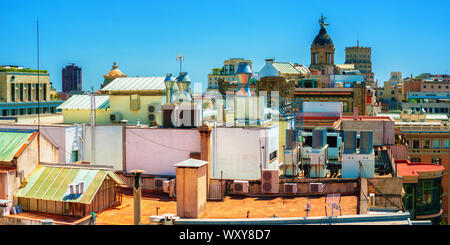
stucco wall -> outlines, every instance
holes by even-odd
[[[160,104],[158,105],[164,104],[166,100],[166,96],[160,96],[154,95],[156,96],[140,95],[140,109],[135,111],[130,111],[130,95],[110,95],[110,109],[111,113],[120,113],[123,119],[128,120],[128,124],[136,124],[138,119],[143,124],[149,124],[148,117],[148,105],[155,103]],[[161,113],[156,113],[156,120],[159,126],[161,123]]]
[[[84,146],[83,150],[84,160],[89,161],[94,165],[104,165],[113,166],[115,170],[123,170],[123,146],[122,133],[123,127],[120,125],[99,125],[92,127],[90,125],[86,125],[84,135]]]
[[[42,135],[46,137],[50,142],[59,147],[58,157],[57,161],[60,163],[71,163],[71,154],[72,150],[81,149],[81,144],[80,140],[76,138],[77,133],[81,136],[81,125],[66,126],[50,125],[41,125],[40,127]],[[37,125],[30,125],[8,124],[0,124],[0,128],[6,128],[29,129],[37,129]]]
[[[373,131],[373,142],[374,146],[378,146],[389,145],[394,144],[395,133],[394,126],[394,121],[372,120],[343,120],[341,126],[343,131],[350,130],[356,131],[367,130]]]
[[[279,127],[276,125],[270,128],[244,128],[218,127],[215,133],[211,140],[212,144],[211,149],[216,154],[212,159],[211,170],[211,178],[221,178],[221,172],[223,172],[223,178],[228,179],[247,179],[249,180],[261,178],[261,162],[263,169],[278,169],[279,159]],[[278,157],[271,162],[269,160],[269,154],[278,150]],[[264,145],[264,149],[260,148]]]
[[[174,165],[189,158],[191,152],[200,152],[200,134],[197,129],[174,129],[152,128],[145,128],[127,127],[126,134],[126,171],[130,171],[134,169],[140,169],[145,171],[145,174],[160,175],[175,175],[175,169]]]
[[[90,119],[91,111],[89,110],[71,110],[65,109],[67,110],[63,110],[64,123],[67,124],[80,124],[84,123],[88,124],[90,123]],[[109,121],[110,111],[109,109],[107,110],[96,110],[95,117],[96,115],[96,124],[111,124],[110,119]]]

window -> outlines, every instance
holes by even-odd
[[[449,147],[449,139],[444,139],[443,142],[443,147],[444,149],[448,149]]]
[[[442,160],[440,159],[442,158],[432,158],[432,163],[435,164],[441,165]]]
[[[413,163],[417,163],[421,162],[421,158],[411,158],[411,162]]]
[[[327,139],[327,143],[329,146],[330,147],[337,147],[337,136],[328,136]]]
[[[417,185],[416,196],[416,206],[417,204],[416,215],[434,214],[438,212],[441,208],[441,180],[439,177],[438,179],[420,180]]]
[[[307,136],[306,135],[305,140],[304,146],[307,147],[311,147],[312,145],[312,136]]]
[[[424,85],[423,88],[426,88],[426,85]]]
[[[417,149],[419,148],[419,143],[420,145],[419,140],[413,140],[412,143],[413,141],[412,146],[412,148]]]
[[[433,148],[437,149],[441,148],[441,141],[439,139],[435,140],[437,139],[433,140]]]
[[[430,149],[430,140],[424,140],[423,143],[423,148],[426,149]]]
[[[77,162],[78,160],[78,151],[72,151],[71,157],[71,161],[73,162]]]
[[[140,99],[139,95],[133,94],[134,95],[130,95],[130,110],[134,110],[135,111],[140,109]]]

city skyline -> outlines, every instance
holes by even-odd
[[[274,58],[278,61],[288,61],[310,66],[310,46],[319,29],[318,20],[322,12],[330,25],[327,29],[336,47],[335,64],[345,64],[345,47],[355,46],[358,39],[361,46],[372,48],[373,71],[379,84],[388,80],[391,71],[402,71],[403,77],[424,72],[437,73],[449,73],[450,62],[446,57],[450,50],[448,46],[436,43],[437,38],[445,40],[450,34],[444,31],[450,20],[444,16],[447,2],[420,4],[408,1],[384,2],[373,5],[352,1],[339,2],[323,1],[316,3],[287,1],[268,2],[244,1],[232,1],[225,5],[218,2],[197,1],[190,4],[179,1],[167,3],[137,1],[130,3],[115,1],[82,2],[76,6],[71,1],[62,3],[51,1],[39,2],[23,1],[20,8],[14,8],[8,1],[0,11],[0,21],[6,25],[0,36],[2,40],[0,64],[36,68],[36,18],[39,17],[40,29],[40,68],[48,70],[54,87],[61,91],[61,69],[69,63],[75,63],[83,69],[83,90],[90,90],[91,86],[98,90],[105,74],[110,70],[113,61],[117,62],[120,70],[129,76],[163,76],[167,73],[178,74],[179,66],[175,58],[177,54],[184,54],[183,71],[187,71],[193,82],[201,82],[205,91],[207,76],[213,67],[221,67],[224,60],[235,57],[253,60],[253,69],[256,73],[263,67],[265,58]]]

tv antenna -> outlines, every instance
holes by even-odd
[[[182,71],[182,62],[184,62],[184,54],[178,55],[177,53],[176,57],[176,61],[180,63],[180,74]]]
[[[40,99],[41,101],[40,92],[40,75],[39,52],[39,21],[37,16],[37,37],[36,35],[37,39],[36,38],[37,44],[37,85],[38,89],[37,98],[38,114],[37,116],[38,122],[37,139],[38,153],[38,164],[40,164]]]

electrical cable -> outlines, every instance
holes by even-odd
[[[153,141],[138,134],[133,132],[134,131],[128,131],[135,135],[141,138],[146,141],[163,147],[174,150],[184,152],[189,152],[189,153],[193,151],[189,150],[187,150],[173,147],[169,146]]]

